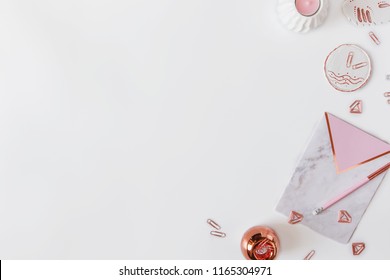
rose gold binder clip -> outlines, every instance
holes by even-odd
[[[346,66],[348,68],[350,68],[351,67],[354,54],[354,52],[349,52],[347,59]]]
[[[290,214],[289,218],[288,223],[292,224],[296,224],[302,221],[303,219],[303,215],[295,211],[291,211]]]
[[[307,254],[303,260],[309,260],[314,256],[315,252],[315,250],[310,251],[308,254]]]
[[[226,237],[226,234],[224,232],[216,231],[211,231],[210,234],[214,236],[222,238]]]
[[[390,92],[385,92],[384,95],[386,97],[390,97]]]
[[[352,218],[350,214],[345,210],[340,210],[338,216],[338,222],[341,223],[350,223],[352,222]]]
[[[350,106],[350,113],[359,114],[363,113],[362,112],[362,100],[355,100]]]
[[[361,242],[357,243],[352,243],[352,247],[353,255],[360,255],[365,248],[365,243]]]
[[[379,45],[380,43],[379,39],[377,37],[374,32],[369,32],[369,35],[371,39],[372,39],[375,44]]]

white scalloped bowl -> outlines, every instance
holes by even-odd
[[[311,16],[305,16],[299,13],[297,9],[295,4],[296,0],[279,0],[277,10],[280,19],[283,24],[290,30],[296,32],[300,32],[304,33],[321,25],[325,20],[327,16],[329,3],[328,4],[328,0],[320,0],[320,6],[317,12]]]

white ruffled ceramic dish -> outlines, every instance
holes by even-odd
[[[386,23],[390,21],[390,1],[358,0],[345,0],[342,7],[344,15],[346,16],[348,20],[358,25],[362,25],[381,24]]]
[[[328,0],[279,0],[277,10],[280,19],[283,24],[290,30],[297,32],[306,32],[312,29],[316,28],[323,23],[327,16],[328,6]]]

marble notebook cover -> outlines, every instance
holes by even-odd
[[[301,158],[290,181],[275,210],[289,217],[291,211],[295,211],[303,215],[302,224],[325,236],[342,243],[348,243],[385,175],[385,172],[317,216],[312,215],[313,210],[363,179],[390,161],[390,145],[366,132],[340,119],[329,113],[325,114]],[[340,210],[346,210],[352,217],[351,223],[338,223],[338,214]]]

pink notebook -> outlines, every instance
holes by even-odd
[[[390,161],[390,145],[370,134],[344,121],[329,113],[325,114],[301,158],[290,181],[283,194],[276,208],[277,211],[287,216],[293,211],[303,214],[304,218],[301,223],[321,234],[339,242],[347,243],[352,236],[370,202],[381,183],[386,173],[380,175],[317,216],[313,215],[312,211],[345,190],[363,179],[370,174]],[[339,210],[344,210],[351,214],[351,223],[338,223]]]

